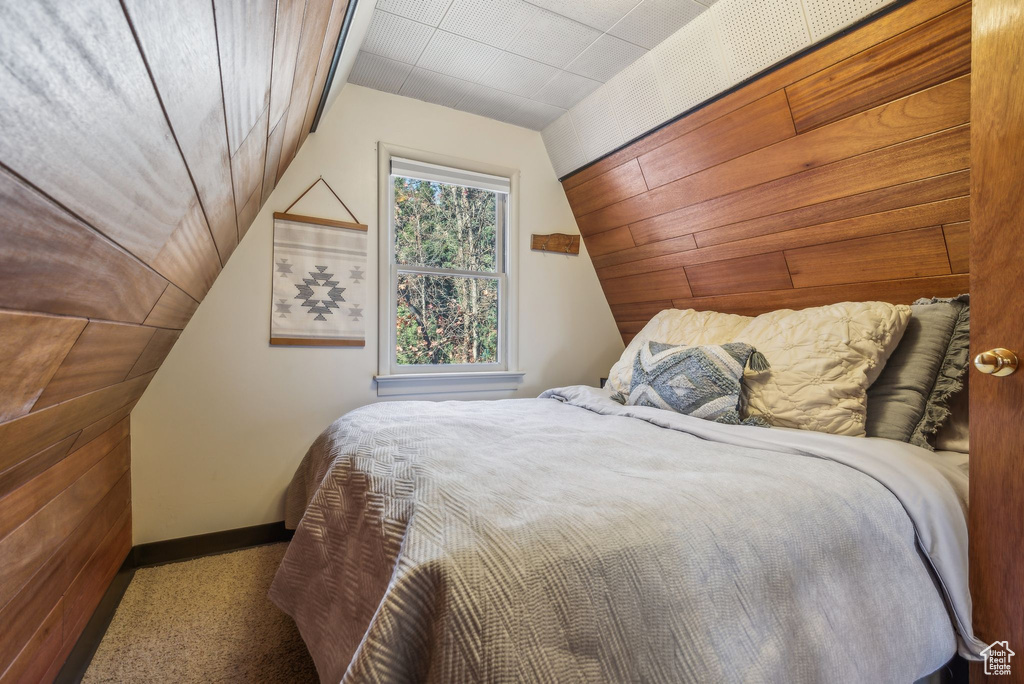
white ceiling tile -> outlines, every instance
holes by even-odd
[[[714,23],[710,15],[702,15],[658,45],[650,52],[669,116],[674,116],[687,110],[716,95],[732,85],[714,30]]]
[[[524,0],[454,0],[440,26],[441,29],[501,48],[505,48],[509,42],[527,23],[538,10]]]
[[[559,71],[553,67],[511,53],[503,52],[479,80],[479,82],[492,87],[526,97],[530,97],[549,81]]]
[[[650,50],[708,8],[692,0],[644,0],[609,30],[610,34]]]
[[[643,48],[610,35],[606,34],[600,37],[574,60],[566,66],[566,70],[601,82],[605,82],[624,68],[642,56],[646,52]]]
[[[458,35],[439,30],[434,34],[419,60],[417,66],[461,79],[475,81],[483,74],[501,53],[499,49]]]
[[[509,44],[506,49],[512,52],[562,69],[601,35],[599,31],[562,16],[540,9]]]
[[[561,177],[585,164],[587,160],[584,154],[570,116],[567,112],[547,126],[542,132],[542,138],[557,177]]]
[[[449,107],[455,107],[472,88],[472,83],[438,73],[416,67],[412,70],[398,94]]]
[[[552,106],[532,100],[527,100],[519,109],[514,112],[505,120],[516,125],[540,131],[560,116],[566,113],[565,109]]]
[[[571,107],[599,86],[600,82],[565,71],[560,71],[533,96],[534,99],[547,104],[567,109]]]
[[[846,0],[839,2],[832,0],[804,0],[803,4],[806,11],[813,41],[819,41],[855,22],[891,2],[893,0]]]
[[[648,53],[607,82],[605,86],[609,91],[609,97],[623,137],[627,141],[637,137],[664,122],[669,118],[654,70],[652,57]]]
[[[574,127],[582,145],[584,153],[588,161],[595,159],[622,144],[624,140],[617,123],[608,95],[608,88],[600,87],[569,110]]]
[[[637,4],[640,0],[528,0],[533,4],[605,32],[624,16]]]
[[[398,93],[412,68],[411,65],[361,51],[357,56],[350,75],[348,81],[354,84],[392,93]]]
[[[376,9],[382,10],[408,18],[435,27],[440,22],[452,0],[377,0]]]
[[[429,41],[435,29],[415,21],[379,10],[374,12],[368,32],[362,46],[363,51],[408,63],[415,63]]]
[[[465,111],[494,119],[505,120],[527,100],[522,97],[481,85],[474,85],[456,108]]]
[[[732,0],[715,4],[708,12],[715,19],[725,58],[733,81],[739,82],[776,63],[810,44],[810,39],[804,19],[800,0]]]

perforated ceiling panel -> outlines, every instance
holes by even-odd
[[[351,78],[353,82],[545,131],[545,140],[561,142],[550,150],[556,168],[565,169],[594,159],[799,51],[874,12],[894,0],[377,0],[370,28]]]
[[[714,5],[708,12],[715,18],[726,62],[735,81],[740,81],[770,66],[810,44],[810,38],[801,5],[800,0],[728,0]]]
[[[562,15],[603,32],[609,29],[636,5],[641,0],[530,0],[531,3],[555,13]]]
[[[640,43],[653,43],[654,35],[668,31],[704,7],[693,0],[623,0],[376,0],[374,14],[362,52],[417,67],[410,72],[382,60],[363,60],[354,82],[384,88],[427,101],[479,112],[499,111],[503,119],[540,130],[599,86],[648,51]],[[495,108],[494,89],[531,102],[509,108]],[[606,31],[616,25],[636,42],[610,35]],[[644,26],[644,16],[659,24],[654,28]],[[638,6],[641,10],[626,19]]]
[[[378,0],[376,7],[381,10],[408,18],[427,25],[435,26],[440,22],[452,0]]]
[[[611,104],[619,125],[619,129],[625,141],[631,140],[664,121],[669,117],[656,79],[651,56],[647,54],[622,71],[607,83]]]
[[[674,116],[687,110],[723,91],[732,84],[715,33],[714,25],[709,15],[705,14],[690,23],[657,46],[650,52],[669,116]]]
[[[473,84],[462,80],[416,67],[412,70],[398,94],[453,108],[472,90]]]
[[[608,33],[648,49],[653,48],[689,22],[694,19],[707,8],[693,0],[644,0],[610,29]]]
[[[430,40],[417,65],[423,68],[466,80],[474,81],[484,74],[501,53],[497,48],[450,33],[438,29]]]
[[[603,85],[569,110],[573,123],[587,159],[594,159],[622,144],[624,140],[616,121],[609,97],[609,89]]]
[[[355,84],[387,92],[398,94],[413,66],[365,52],[360,52],[357,57],[348,80]]]
[[[517,34],[508,47],[510,52],[559,68],[563,68],[601,35],[599,31],[567,18],[541,9],[533,16],[528,24]]]
[[[504,49],[515,35],[523,28],[534,14],[538,11],[536,7],[522,0],[454,0],[440,25],[441,29]]]
[[[410,19],[378,10],[374,14],[362,47],[363,51],[411,64],[417,61],[434,32],[433,28]]]
[[[556,68],[517,55],[505,52],[500,54],[480,80],[482,84],[501,89],[521,96],[528,97],[534,94],[558,72]]]
[[[813,40],[817,41],[823,39],[888,4],[888,0],[804,0],[804,5]]]
[[[552,106],[532,100],[526,100],[521,106],[506,119],[507,122],[524,127],[538,130],[542,129],[563,114],[567,113],[565,109]]]
[[[543,129],[542,136],[548,154],[557,175],[562,176],[586,163],[587,159],[575,131],[570,115],[566,113]]]
[[[568,109],[599,86],[601,82],[564,71],[560,71],[532,97],[536,100],[548,104]]]
[[[455,108],[483,116],[504,121],[526,101],[526,99],[513,94],[480,85],[473,85],[465,97]]]
[[[601,36],[566,67],[566,70],[602,82],[606,81],[645,53],[645,49],[620,39],[606,34]]]

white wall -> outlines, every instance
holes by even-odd
[[[550,386],[597,383],[621,353],[622,343],[585,248],[577,258],[529,251],[530,233],[577,232],[572,214],[549,161],[539,133],[424,102],[348,85],[303,147],[161,367],[131,416],[134,540],[136,544],[282,520],[284,490],[307,447],[329,423],[351,409],[378,400],[372,379],[377,365],[377,172],[376,141],[520,169],[519,309],[520,369],[527,373],[521,390],[488,395],[493,398],[535,396]],[[371,288],[366,348],[273,348],[268,345],[271,290],[273,211],[281,211],[322,173],[370,231],[369,280]],[[344,219],[343,211],[321,186],[294,208],[294,212]]]

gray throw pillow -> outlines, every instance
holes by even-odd
[[[949,416],[949,400],[960,390],[969,355],[969,299],[966,294],[952,299],[921,299],[912,305],[912,317],[897,348],[890,357],[878,378],[868,390],[866,431],[867,437],[881,437],[906,442],[932,450],[929,439]]]
[[[630,392],[625,401],[627,405],[655,407],[721,423],[767,425],[762,418],[741,419],[739,407],[744,369],[748,363],[757,371],[767,369],[767,362],[751,345],[743,343],[699,346],[676,346],[651,341],[641,347],[635,358]]]
[[[950,415],[930,441],[935,446],[936,450],[957,452],[965,454],[969,454],[969,374],[965,373],[963,377],[964,387],[949,400]]]

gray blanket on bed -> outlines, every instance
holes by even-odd
[[[970,601],[966,591],[966,528],[955,490],[927,461],[928,451],[898,443],[775,429],[718,425],[657,409],[620,406],[596,390],[577,387],[552,390],[539,399],[486,402],[393,402],[362,407],[333,423],[310,448],[288,491],[287,524],[298,527],[270,591],[273,602],[294,618],[325,682],[826,682],[911,682],[945,664],[958,647],[966,656],[980,647],[969,631]]]

